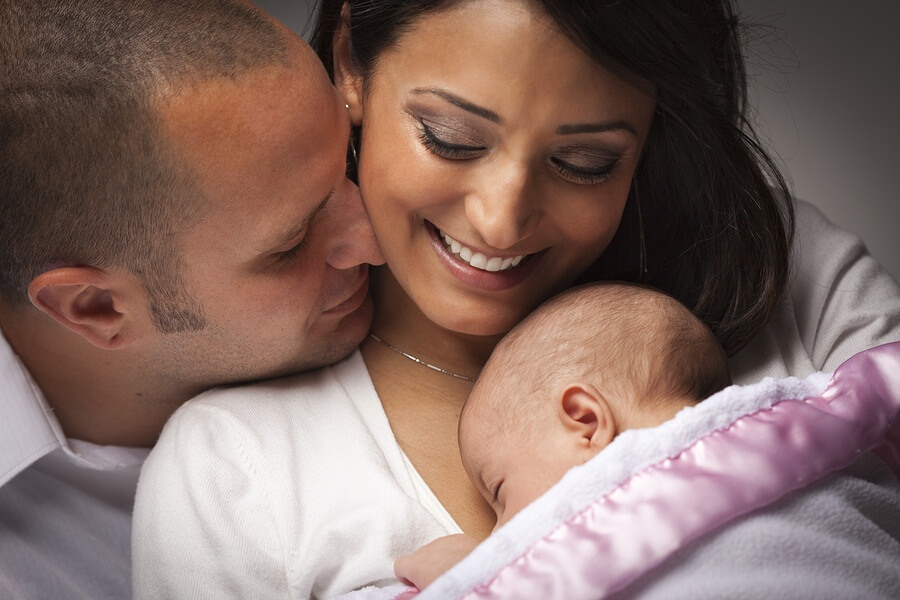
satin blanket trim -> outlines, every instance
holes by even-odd
[[[395,598],[448,598],[482,599],[539,598],[594,599],[621,590],[685,545],[741,515],[770,504],[789,493],[853,462],[861,453],[874,449],[900,474],[900,356],[900,341],[862,352],[842,364],[823,388],[821,377],[782,388],[776,386],[775,397],[685,443],[680,451],[630,471],[618,484],[572,511],[548,515],[555,523],[523,552],[515,553],[503,534],[531,510],[527,507],[462,562],[421,593],[408,590]],[[487,576],[472,576],[500,558],[504,561]],[[558,487],[577,485],[579,473],[570,472]],[[815,390],[813,395],[784,396],[785,390]],[[716,395],[699,406],[716,408]],[[678,431],[665,425],[658,428],[660,434]],[[647,436],[652,430],[641,430],[635,434]]]

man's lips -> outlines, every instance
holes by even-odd
[[[352,293],[337,304],[322,313],[324,315],[329,315],[340,314],[354,311],[362,305],[368,295],[369,280],[368,277],[368,265],[360,265],[361,275],[359,285],[354,289]]]

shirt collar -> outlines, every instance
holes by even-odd
[[[0,488],[16,475],[47,454],[61,448],[73,462],[83,467],[106,470],[127,467],[138,463],[148,454],[146,449],[99,446],[75,440],[67,440],[59,422],[35,381],[0,331],[0,413],[3,417],[0,421]]]
[[[4,336],[0,334],[0,405],[4,418],[0,420],[0,485],[4,484],[20,472],[45,455],[61,446],[65,439],[58,421],[53,414],[42,393],[21,361],[12,349]]]

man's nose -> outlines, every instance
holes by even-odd
[[[346,178],[336,191],[333,199],[332,228],[333,232],[326,256],[327,263],[337,269],[349,269],[364,263],[380,265],[385,262],[363,203],[357,186]]]
[[[508,249],[534,233],[541,216],[538,197],[529,181],[528,167],[519,165],[511,165],[506,169],[494,171],[484,177],[480,185],[468,194],[465,201],[465,209],[468,220],[479,233],[485,242],[494,248],[502,250]]]

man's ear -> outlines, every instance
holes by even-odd
[[[595,453],[607,446],[616,435],[617,427],[614,416],[609,403],[603,394],[594,387],[588,384],[574,384],[566,387],[562,394],[559,406],[559,415],[566,429],[580,436],[580,443]]]
[[[362,75],[358,73],[351,63],[350,52],[350,17],[348,4],[344,3],[342,9],[337,31],[333,39],[333,61],[334,83],[348,106],[351,125],[355,127],[362,125],[362,94],[363,82]]]
[[[81,336],[96,347],[109,350],[121,348],[137,340],[139,327],[135,321],[136,309],[145,302],[142,289],[135,289],[135,283],[122,275],[91,267],[58,267],[40,274],[29,284],[28,293],[33,305],[63,326]]]

